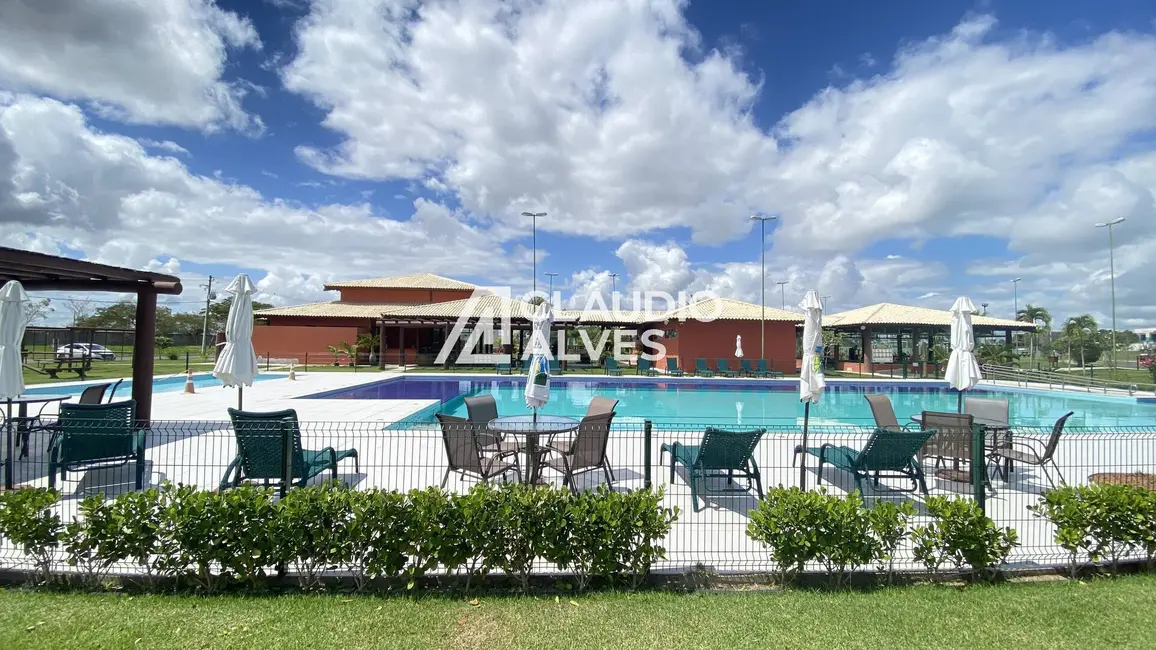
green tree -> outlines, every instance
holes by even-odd
[[[372,364],[377,362],[377,358],[379,353],[381,340],[380,335],[371,333],[360,333],[357,338],[355,345],[358,350],[364,350],[368,351],[369,357],[369,362]]]
[[[1089,313],[1070,317],[1064,323],[1060,344],[1068,349],[1069,364],[1078,359],[1081,366],[1097,361],[1102,353],[1102,347],[1099,340],[1100,336],[1097,322]]]
[[[1052,321],[1052,317],[1049,311],[1045,308],[1033,305],[1029,303],[1017,313],[1016,320],[1023,322],[1031,323],[1036,326],[1036,331],[1032,333],[1030,340],[1030,353],[1029,358],[1034,362],[1036,350],[1038,343],[1038,334],[1042,331],[1050,331]]]
[[[223,331],[228,317],[228,312],[232,305],[233,297],[230,295],[219,301],[210,304],[208,310],[208,332],[212,333]],[[256,301],[252,302],[254,312],[266,309],[273,308],[272,304]],[[203,321],[205,314],[205,309],[203,308],[197,313],[199,318]],[[198,327],[198,334],[200,330]]]
[[[123,300],[114,304],[96,309],[93,314],[77,319],[76,326],[84,328],[130,330],[135,327],[136,307],[135,302],[128,300]]]
[[[1011,346],[999,343],[984,343],[977,348],[976,353],[977,360],[983,365],[1011,365],[1015,363],[1017,356],[1015,349]]]

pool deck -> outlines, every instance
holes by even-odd
[[[293,399],[302,396],[397,377],[402,373],[298,373],[297,380],[269,380],[245,389],[246,410],[297,409],[305,448],[357,448],[360,468],[345,460],[339,468],[339,478],[350,485],[405,490],[440,484],[445,471],[445,455],[438,429],[425,425],[385,431],[385,425],[437,402],[432,400]],[[677,441],[696,445],[702,437],[702,426],[655,425],[650,440],[648,468],[644,431],[639,423],[630,423],[613,431],[608,449],[618,488],[642,488],[647,477],[666,490],[665,505],[679,508],[681,514],[665,544],[669,557],[659,568],[675,571],[701,564],[719,571],[760,571],[772,569],[765,553],[745,536],[748,513],[758,503],[754,492],[724,496],[708,495],[703,511],[694,512],[685,473],[680,467],[671,482],[668,456],[662,456],[661,445]],[[146,481],[153,486],[165,479],[215,490],[236,450],[232,432],[227,423],[227,408],[236,404],[237,390],[215,387],[188,393],[156,393],[153,410],[158,419],[146,452]],[[1027,511],[1048,485],[1037,468],[1016,468],[1008,482],[993,478],[994,493],[987,497],[988,514],[999,524],[1017,528],[1022,546],[1012,557],[1020,565],[1063,563],[1064,553],[1051,542],[1052,528]],[[1091,473],[1106,472],[1156,471],[1156,422],[1151,433],[1074,433],[1063,438],[1056,457],[1065,478],[1072,483],[1086,483]],[[79,498],[100,491],[112,494],[131,489],[132,465],[72,473],[57,486],[65,494],[59,508],[66,521],[74,515]],[[802,441],[798,432],[779,431],[766,434],[754,453],[763,474],[763,487],[799,484],[799,469],[793,465],[793,448]],[[47,486],[46,442],[40,435],[33,440],[30,457],[17,463],[16,479],[23,485]],[[812,433],[808,447],[828,442],[861,449],[868,434],[847,430],[840,433]],[[868,506],[877,500],[910,498],[902,481],[884,479],[878,490],[865,483]],[[939,480],[931,463],[925,465],[931,495],[970,495],[970,486]],[[823,471],[824,487],[837,495],[855,488],[848,473],[828,468]],[[817,478],[815,457],[805,455],[807,487],[814,488]],[[452,475],[447,488],[461,491],[473,484]],[[16,550],[0,547],[0,563],[11,564]],[[898,566],[914,568],[912,555],[904,550]],[[582,481],[591,486],[602,481],[601,473],[589,473]],[[1044,433],[1021,436],[1042,441]],[[546,477],[557,485],[559,476],[551,472]],[[923,515],[922,494],[914,498]],[[472,376],[456,373],[448,376],[466,380]],[[424,372],[419,377],[438,377]]]

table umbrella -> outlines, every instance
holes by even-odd
[[[253,319],[252,295],[256,289],[246,274],[240,274],[224,289],[234,296],[229,311],[225,328],[226,341],[214,367],[213,374],[227,387],[237,386],[238,390],[238,410],[243,408],[243,386],[251,386],[259,371],[256,356],[252,345]]]
[[[546,404],[550,397],[550,385],[549,362],[550,357],[549,336],[553,320],[551,309],[548,303],[544,302],[539,304],[531,318],[532,325],[531,344],[532,357],[527,376],[527,381],[524,393],[527,406],[533,410],[535,422],[538,409]]]
[[[811,404],[819,402],[825,383],[822,368],[823,351],[821,325],[822,313],[822,302],[818,291],[812,290],[807,292],[799,306],[805,314],[802,348],[803,353],[800,376],[800,399],[805,405],[802,447],[804,451],[800,465],[800,488],[805,489],[806,450],[808,442],[809,412]]]
[[[26,315],[25,311],[28,297],[19,281],[8,281],[0,291],[0,398],[7,401],[7,414],[6,423],[9,428],[5,453],[5,470],[10,478],[13,470],[12,461],[13,450],[11,445],[13,432],[12,399],[23,393],[24,387],[22,362],[20,352],[26,325]]]
[[[741,335],[736,335],[736,347],[735,354],[736,358],[743,358],[744,354],[743,353],[742,346]]]
[[[962,413],[962,392],[973,388],[983,378],[974,354],[974,336],[971,318],[976,306],[966,297],[961,297],[956,300],[951,308],[951,325],[950,329],[951,351],[946,370],[946,379],[952,387],[958,391],[957,410]]]

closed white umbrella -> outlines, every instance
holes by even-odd
[[[742,346],[741,335],[736,335],[736,347],[735,354],[736,358],[743,358],[744,354],[743,353]]]
[[[800,487],[805,490],[805,481],[806,451],[808,439],[809,411],[811,404],[819,402],[825,383],[822,366],[823,353],[821,323],[823,307],[818,291],[812,290],[807,292],[799,306],[804,312],[804,322],[800,379],[800,399],[805,405],[802,447],[804,451],[800,465]]]
[[[229,310],[225,328],[226,341],[214,367],[213,374],[227,387],[238,386],[238,409],[243,408],[243,386],[251,386],[259,371],[256,356],[252,345],[253,319],[252,295],[256,289],[246,274],[240,274],[227,286],[226,291],[233,294],[233,300]]]
[[[539,304],[531,319],[533,325],[531,337],[531,350],[532,356],[524,393],[527,406],[533,410],[536,422],[537,410],[548,402],[550,397],[550,385],[549,362],[550,355],[549,342],[549,335],[553,320],[551,309],[548,303],[544,302]]]
[[[0,291],[0,398],[7,401],[7,427],[5,458],[5,469],[11,476],[13,451],[12,444],[13,429],[12,400],[24,391],[23,371],[20,351],[26,325],[26,317],[25,310],[28,297],[20,283],[16,281],[8,281]]]
[[[954,303],[950,311],[952,312],[950,334],[951,342],[951,351],[946,370],[946,378],[950,385],[958,391],[958,410],[962,412],[962,391],[971,389],[983,378],[974,354],[974,336],[972,322],[972,314],[975,310],[974,304],[966,297],[959,297]]]

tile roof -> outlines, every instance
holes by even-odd
[[[823,316],[823,326],[828,327],[836,326],[847,327],[865,325],[919,325],[950,326],[951,318],[951,311],[887,303],[881,303]],[[1034,325],[1028,323],[982,316],[972,316],[973,326],[998,328],[1018,329],[1028,331],[1036,329]]]
[[[386,317],[400,319],[455,319],[463,315],[478,317],[528,319],[534,310],[534,306],[529,303],[493,295],[485,295],[459,300],[407,306],[390,312]]]
[[[794,322],[801,322],[805,319],[801,314],[767,306],[765,309],[760,305],[728,298],[710,298],[693,303],[672,311],[665,317],[669,320],[683,319],[688,320],[740,320]]]
[[[474,290],[476,285],[428,273],[419,273],[419,274],[329,283],[324,286],[326,290],[345,288],[372,288],[397,289]]]
[[[278,307],[254,311],[257,317],[278,316],[311,317],[371,319],[380,318],[383,314],[414,306],[409,303],[376,303],[331,301],[284,307]]]

